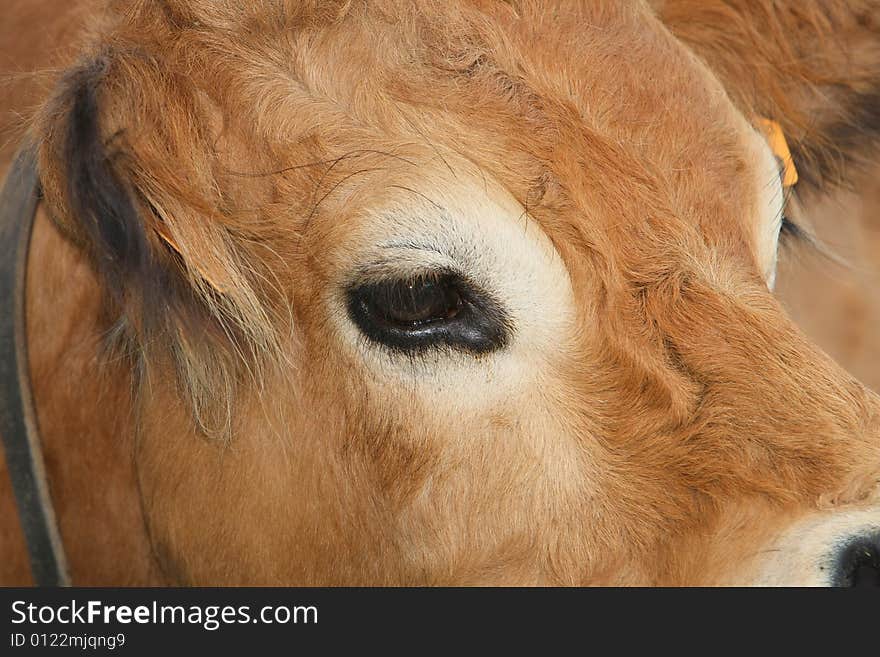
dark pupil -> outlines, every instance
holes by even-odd
[[[392,324],[411,326],[418,326],[428,323],[452,319],[460,312],[462,300],[456,287],[448,278],[418,278],[413,280],[389,282],[381,285],[381,293],[377,295],[376,304],[384,320]]]

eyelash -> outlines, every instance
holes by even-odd
[[[779,235],[779,241],[783,246],[788,246],[794,243],[801,242],[805,240],[807,236],[805,231],[796,223],[784,214],[782,214]]]
[[[781,211],[779,236],[778,237],[778,243],[782,246],[788,247],[798,243],[810,243],[809,235],[799,224],[786,215],[786,210],[789,206],[789,202],[794,190],[791,187],[783,189],[783,202]]]

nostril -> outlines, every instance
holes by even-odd
[[[880,532],[872,535],[858,538],[850,542],[839,554],[836,565],[836,574],[834,585],[845,587],[880,587]]]

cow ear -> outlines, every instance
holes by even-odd
[[[108,306],[148,358],[169,354],[191,399],[198,425],[208,434],[229,433],[229,402],[220,392],[231,390],[240,370],[254,372],[256,359],[274,346],[274,327],[248,273],[259,272],[253,258],[240,247],[218,208],[216,181],[212,179],[211,140],[205,130],[210,121],[193,90],[174,85],[170,75],[148,60],[99,57],[69,72],[39,115],[34,129],[40,145],[39,170],[49,214],[65,235],[88,255],[106,295]]]
[[[155,157],[155,142],[188,141],[180,136],[154,131],[147,140],[143,138],[142,120],[131,106],[143,104],[143,98],[128,94],[132,85],[121,85],[114,78],[110,59],[100,57],[70,72],[62,81],[54,98],[46,105],[39,122],[41,180],[52,215],[65,234],[87,252],[115,301],[143,321],[155,316],[139,306],[182,301],[187,285],[222,296],[227,290],[230,278],[220,262],[213,262],[180,246],[178,233],[192,223],[184,218],[193,213],[178,203],[172,218],[163,210],[173,204],[162,199],[168,194],[158,179],[163,176],[145,161]],[[134,75],[139,92],[149,94],[144,76]],[[153,88],[153,94],[161,94],[161,90]]]
[[[110,297],[120,306],[133,311],[133,305],[143,305],[149,290],[172,282],[168,271],[162,269],[137,204],[137,194],[124,170],[123,153],[107,136],[99,100],[108,63],[101,58],[71,72],[60,83],[58,91],[41,118],[40,135],[40,172],[44,195],[53,218],[65,234],[86,251],[99,273]],[[142,315],[150,316],[138,309],[138,325]],[[136,297],[142,304],[133,304]]]
[[[733,99],[752,120],[767,118],[780,124],[788,140],[801,179],[800,188],[816,192],[845,180],[853,164],[865,163],[875,155],[880,138],[880,0],[839,0],[816,2],[792,0],[656,0],[657,13],[671,31],[713,69]]]

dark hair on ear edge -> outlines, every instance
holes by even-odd
[[[113,335],[129,334],[123,341],[129,350],[137,344],[140,358],[149,362],[157,350],[166,348],[199,429],[207,436],[228,438],[231,432],[233,396],[244,377],[259,383],[267,345],[274,346],[269,336],[264,344],[255,343],[245,326],[239,323],[245,313],[227,310],[236,303],[204,287],[194,288],[181,255],[165,245],[151,227],[160,220],[129,179],[133,177],[126,167],[136,167],[137,156],[126,143],[124,128],[107,135],[101,118],[106,115],[106,86],[111,66],[109,58],[103,55],[72,71],[62,83],[51,112],[48,155],[55,161],[51,164],[62,217],[62,230],[86,251],[98,274],[117,319]]]
[[[105,58],[97,58],[87,65],[73,72],[65,82],[69,105],[60,151],[63,162],[63,193],[70,218],[104,282],[109,296],[133,318],[142,330],[152,332],[159,328],[158,320],[170,310],[181,313],[182,294],[195,301],[191,294],[187,294],[182,281],[175,281],[175,272],[168,269],[168,262],[161,262],[147,234],[146,224],[135,202],[136,192],[124,180],[117,167],[126,159],[124,152],[108,150],[101,128],[100,96],[102,83],[109,67]],[[122,142],[125,133],[119,132],[110,141]]]

